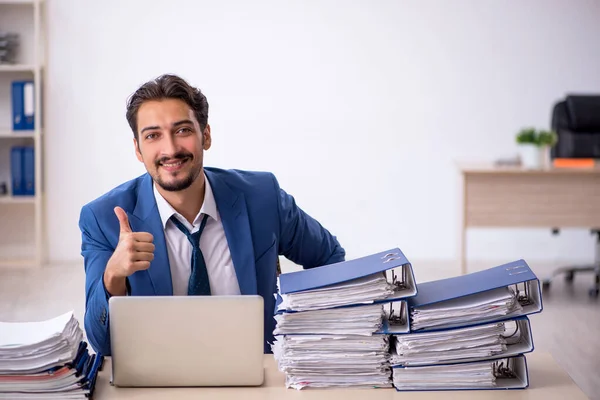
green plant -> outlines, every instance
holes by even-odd
[[[536,130],[533,128],[522,128],[517,135],[516,140],[518,144],[537,144]]]
[[[557,135],[554,131],[542,130],[538,132],[538,146],[550,146],[550,147],[555,145],[557,141]]]
[[[531,144],[539,147],[548,146],[552,146],[556,144],[557,140],[557,135],[554,131],[542,130],[537,130],[531,127],[521,129],[516,136],[516,142],[519,144]]]

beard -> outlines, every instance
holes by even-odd
[[[160,187],[166,191],[171,191],[171,192],[184,190],[191,186],[199,175],[202,169],[202,164],[200,163],[196,165],[193,165],[190,171],[186,175],[169,182],[165,182],[157,172],[154,180]],[[158,169],[162,163],[168,160],[183,160],[187,159],[191,164],[193,162],[194,158],[191,153],[184,152],[180,152],[169,158],[162,158],[156,161],[156,168]],[[181,171],[177,174],[182,174],[185,172]]]

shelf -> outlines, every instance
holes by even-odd
[[[7,204],[34,204],[36,200],[36,196],[20,196],[4,195],[0,195],[0,204],[4,203]]]
[[[2,130],[0,128],[0,139],[4,138],[8,138],[12,139],[13,138],[17,139],[24,138],[34,138],[35,136],[35,131],[22,131]]]
[[[29,72],[33,73],[36,69],[35,65],[29,64],[0,64],[0,72]]]
[[[42,2],[38,0],[0,0],[0,5],[32,5],[37,2]]]
[[[0,0],[0,19],[3,23],[1,29],[19,34],[19,55],[12,63],[0,63],[0,80],[5,89],[0,94],[0,114],[4,116],[0,122],[0,181],[0,208],[4,221],[0,221],[1,236],[0,247],[0,267],[16,268],[39,265],[43,262],[45,250],[45,218],[43,185],[44,161],[42,145],[41,141],[44,129],[41,117],[44,111],[44,88],[47,51],[47,41],[46,0]],[[14,195],[11,189],[12,171],[11,147],[18,145],[34,147],[34,166],[35,196],[26,196]],[[33,81],[33,105],[35,129],[25,131],[13,130],[12,117],[12,98],[11,81],[24,80]],[[31,236],[11,238],[12,224],[22,221],[32,222]]]

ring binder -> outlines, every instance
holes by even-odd
[[[422,283],[419,286],[417,295],[407,299],[410,312],[410,319],[411,329],[423,331],[471,325],[511,319],[518,317],[541,312],[543,308],[540,283],[537,277],[524,260],[518,260],[513,262],[484,270],[460,276]],[[489,309],[479,317],[476,310],[483,304],[488,304]],[[490,306],[494,304],[500,305],[495,307]]]
[[[534,304],[530,297],[530,289],[529,287],[530,281],[525,281],[527,282],[522,282],[524,289],[524,295],[520,295],[519,283],[516,283],[514,292],[515,292],[515,296],[518,302],[523,306],[530,305]]]
[[[515,372],[513,371],[514,365],[511,368],[512,362],[512,358],[507,358],[503,359],[497,360],[493,363],[493,373],[496,378],[503,378],[505,379],[516,378]],[[506,361],[506,366],[503,365]]]
[[[534,349],[530,323],[529,319],[525,316],[516,319],[486,324],[424,332],[413,332],[402,334],[394,334],[394,344],[390,362],[392,366],[402,366],[437,365],[447,363],[460,363],[482,361],[493,359],[503,359],[530,352]]]
[[[408,367],[400,366],[393,368],[393,382],[397,391],[447,390],[491,390],[526,389],[529,385],[528,369],[525,356],[521,354],[515,356],[502,358],[494,360],[463,363]]]
[[[399,248],[393,248],[382,252],[355,259],[304,270],[281,274],[278,278],[278,290],[276,304],[276,313],[345,307],[354,304],[363,304],[370,303],[374,304],[387,303],[417,295],[417,288],[411,265]],[[328,291],[332,296],[324,296]],[[402,271],[393,271],[400,267]]]

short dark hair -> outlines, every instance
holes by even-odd
[[[140,107],[144,102],[152,100],[173,99],[179,99],[188,104],[193,111],[202,131],[205,129],[208,119],[208,103],[204,94],[198,89],[188,84],[185,80],[178,76],[169,74],[164,74],[153,80],[147,82],[137,89],[130,97],[127,102],[126,118],[134,134],[134,138],[138,139],[137,124],[137,114]]]

